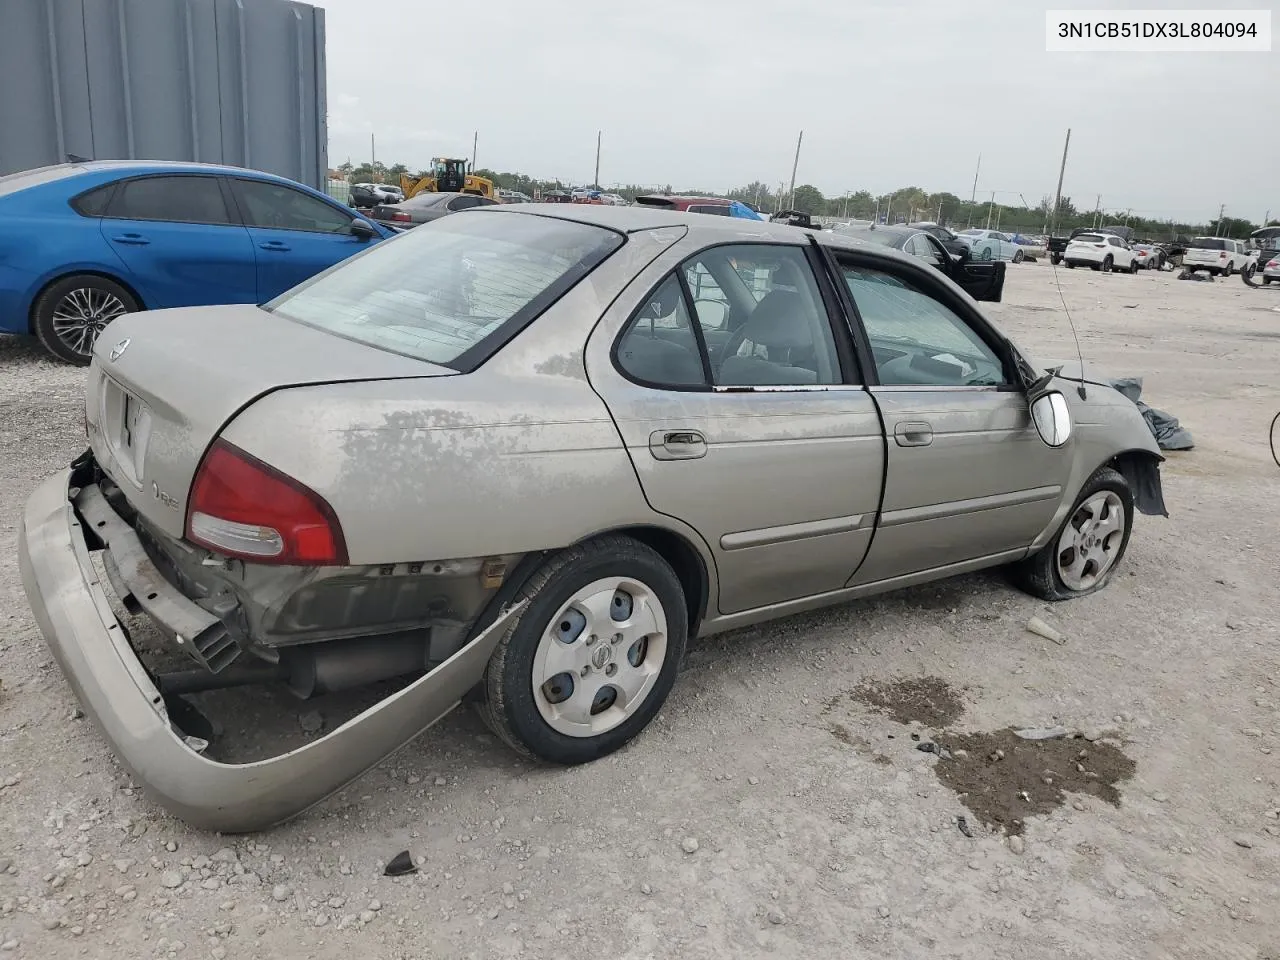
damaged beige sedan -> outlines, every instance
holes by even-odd
[[[19,535],[22,578],[36,618],[71,685],[122,761],[165,808],[194,825],[224,831],[258,830],[297,814],[347,783],[468,699],[513,749],[556,764],[584,763],[618,749],[653,720],[672,687],[687,639],[967,571],[1004,564],[1028,591],[1054,601],[1102,589],[1123,557],[1136,511],[1163,515],[1157,447],[1135,405],[1079,367],[1038,368],[989,322],[969,295],[924,261],[829,234],[645,208],[523,205],[460,213],[378,246],[266,304],[139,313],[116,320],[98,342],[87,385],[87,452],[32,493]],[[302,698],[399,679],[395,692],[304,747],[252,763],[220,761],[219,745],[184,725],[184,696],[244,684],[280,684]],[[140,656],[113,604],[151,619],[187,668],[166,671]]]

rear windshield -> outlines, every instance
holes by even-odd
[[[674,200],[662,197],[657,197],[641,196],[636,199],[636,203],[640,205],[670,208],[677,206]]]
[[[1085,233],[1076,235],[1073,239],[1082,242],[1099,243],[1105,241],[1105,236],[1100,234]]]
[[[456,369],[471,369],[510,335],[520,329],[624,243],[623,235],[599,227],[556,219],[487,210],[442,218],[382,244],[268,303],[266,309],[290,319],[372,346]]]
[[[451,194],[433,193],[422,193],[401,202],[399,206],[403,208],[407,207],[412,208],[421,208],[432,207],[443,203],[455,195]]]
[[[1192,240],[1188,247],[1195,249],[1218,250],[1223,250],[1228,249],[1225,242],[1222,238],[1204,237],[1199,237]]]

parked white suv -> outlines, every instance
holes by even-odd
[[[1212,274],[1230,276],[1235,272],[1245,270],[1256,256],[1256,252],[1250,252],[1242,241],[1218,237],[1196,237],[1188,246],[1183,258],[1183,268],[1191,274],[1203,269]]]
[[[1089,266],[1093,269],[1106,271],[1119,270],[1136,273],[1140,265],[1138,256],[1120,237],[1102,232],[1079,234],[1068,242],[1063,257],[1067,267]]]

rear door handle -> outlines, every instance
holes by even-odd
[[[660,460],[694,459],[704,457],[707,452],[707,443],[704,435],[695,430],[662,430],[651,433],[649,444],[652,456]]]
[[[898,445],[906,447],[915,446],[926,446],[931,444],[933,439],[933,432],[930,423],[919,421],[904,421],[896,424],[894,430],[894,437]]]
[[[126,234],[117,235],[112,238],[114,242],[126,245],[148,245],[151,241],[139,233],[124,233]]]
[[[259,244],[260,248],[264,250],[282,252],[292,249],[287,244],[281,241],[267,241]]]

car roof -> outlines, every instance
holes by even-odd
[[[680,226],[686,227],[694,240],[708,244],[740,242],[768,242],[802,246],[812,239],[825,246],[851,250],[868,251],[915,265],[919,260],[898,250],[833,232],[745,218],[711,216],[659,207],[531,203],[516,205],[488,205],[481,212],[463,211],[454,216],[490,215],[543,216],[598,226],[626,233]]]

